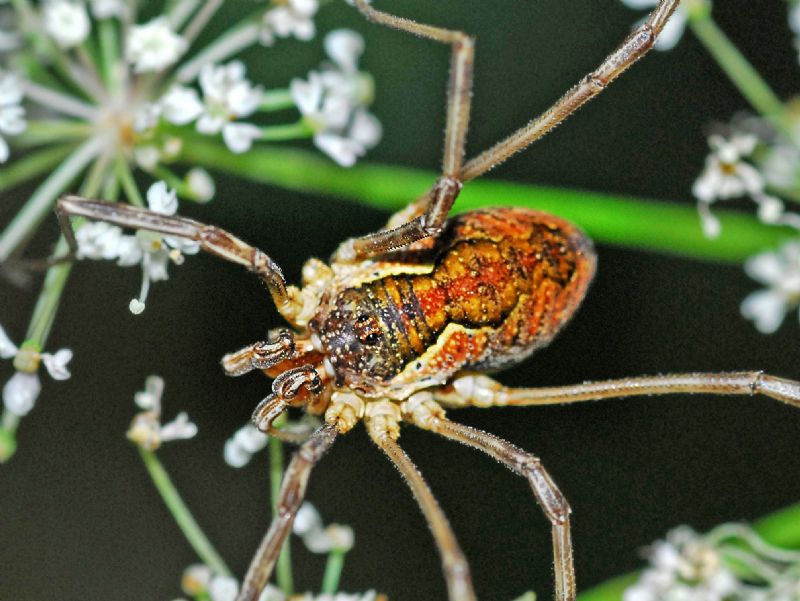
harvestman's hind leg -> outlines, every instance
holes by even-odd
[[[348,260],[377,255],[427,237],[437,235],[463,183],[483,174],[542,137],[602,91],[623,72],[652,48],[656,39],[681,0],[661,0],[649,15],[645,22],[636,29],[592,72],[587,75],[545,112],[517,131],[462,166],[460,161],[463,156],[469,117],[469,101],[472,85],[472,39],[461,33],[432,27],[390,15],[370,7],[365,0],[355,0],[360,11],[372,21],[417,35],[453,44],[454,48],[448,92],[448,108],[443,175],[429,192],[397,216],[411,220],[398,227],[346,242],[337,252],[337,259]],[[464,43],[459,40],[469,40],[469,56]],[[394,217],[391,226],[396,224]]]
[[[554,556],[555,594],[556,601],[574,601],[576,594],[573,557],[569,518],[571,511],[568,503],[537,457],[500,438],[486,432],[450,421],[446,417],[441,407],[435,402],[416,399],[402,404],[403,418],[422,428],[482,451],[503,464],[513,472],[527,479],[538,502],[551,524]]]
[[[448,590],[449,601],[476,601],[468,564],[445,515],[418,469],[398,444],[400,414],[397,405],[387,401],[370,403],[367,407],[366,426],[370,437],[384,452],[405,479],[421,509],[432,532],[441,557]]]
[[[267,583],[283,544],[291,529],[292,524],[304,498],[311,470],[327,452],[333,444],[338,432],[336,426],[324,425],[313,433],[309,439],[298,449],[287,467],[279,495],[277,513],[252,560],[236,601],[256,601]]]
[[[759,371],[747,372],[699,373],[672,374],[635,377],[565,386],[532,388],[509,388],[484,375],[469,375],[458,378],[450,385],[434,392],[435,399],[451,407],[476,406],[480,407],[549,405],[635,396],[700,393],[722,395],[751,395],[760,394],[800,408],[800,382],[772,376]]]

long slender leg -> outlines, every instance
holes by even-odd
[[[527,479],[538,502],[551,524],[554,556],[555,596],[558,601],[574,601],[576,594],[574,567],[569,518],[571,511],[568,503],[537,457],[496,436],[480,430],[453,422],[446,418],[443,410],[436,402],[415,400],[403,404],[403,417],[420,427],[484,452],[504,465],[513,472]]]
[[[386,401],[370,403],[367,408],[366,424],[370,437],[384,452],[399,471],[408,484],[424,515],[432,532],[441,556],[450,601],[476,601],[472,585],[469,567],[446,517],[426,482],[412,461],[405,453],[396,441],[399,434],[399,411],[396,405]]]
[[[304,498],[311,470],[327,452],[334,442],[338,432],[335,426],[325,424],[313,433],[309,439],[298,449],[287,467],[279,495],[277,513],[251,562],[236,601],[256,601],[268,581],[281,548],[289,533],[297,512]]]
[[[347,242],[337,251],[336,259],[344,261],[380,254],[430,236],[437,236],[463,183],[475,178],[505,161],[509,157],[542,137],[602,91],[617,77],[651,49],[667,21],[678,7],[680,0],[661,0],[644,23],[628,36],[619,47],[606,58],[597,69],[585,77],[544,113],[505,139],[466,163],[450,175],[446,174],[424,195],[390,221],[393,227],[399,219],[411,219],[398,227]],[[370,20],[425,37],[432,37],[429,32],[434,28],[382,13],[366,5],[365,0],[356,0],[358,7]],[[452,136],[453,140],[460,140],[462,152],[467,130],[468,113],[464,112],[464,121],[456,122],[464,130],[457,136]],[[471,57],[469,78],[463,80],[459,93],[468,95],[471,88]],[[448,102],[453,103],[457,94],[450,94]],[[451,91],[455,79],[451,70]],[[451,130],[451,121],[448,117],[448,136]],[[447,114],[454,113],[453,104]],[[446,152],[452,148],[446,142]],[[443,183],[453,181],[444,188]],[[426,212],[419,216],[424,207]],[[454,47],[454,66],[456,52]]]
[[[350,241],[338,249],[337,257],[342,260],[350,260],[358,257],[378,255],[426,237],[438,235],[461,188],[460,174],[464,156],[471,102],[474,55],[474,39],[462,32],[422,24],[374,9],[364,0],[356,0],[357,7],[368,20],[386,26],[439,42],[453,45],[447,94],[447,111],[442,174],[425,200],[425,212],[399,227]]]
[[[615,79],[651,49],[670,17],[678,7],[680,0],[661,0],[649,15],[645,22],[631,33],[616,50],[605,59],[597,69],[587,75],[545,112],[511,135],[466,163],[461,173],[462,183],[471,180],[500,164],[515,153],[523,149],[548,133],[587,102],[599,94]]]
[[[559,404],[634,396],[691,393],[701,393],[723,395],[751,395],[760,394],[800,408],[800,382],[771,376],[759,371],[747,372],[669,374],[665,375],[635,377],[565,386],[534,388],[509,388],[486,376],[480,375],[461,376],[449,386],[434,392],[435,399],[453,407],[469,405],[482,407],[497,406],[522,406]]]
[[[77,253],[77,243],[69,220],[70,216],[80,216],[95,220],[103,221],[127,228],[148,230],[168,235],[186,238],[198,242],[202,249],[224,259],[243,266],[258,275],[266,285],[279,312],[290,321],[295,309],[287,292],[286,283],[280,267],[265,253],[259,249],[251,246],[222,229],[179,216],[171,216],[119,203],[111,203],[74,196],[63,196],[57,201],[56,209],[64,235],[73,253]]]

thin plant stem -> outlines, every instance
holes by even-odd
[[[687,5],[689,27],[744,97],[758,113],[773,124],[788,140],[793,141],[791,122],[785,106],[752,65],[713,20],[710,5],[704,1],[696,1]]]
[[[119,42],[116,24],[110,18],[100,20],[98,27],[98,31],[101,59],[102,77],[112,97],[119,91],[120,82],[119,65]]]
[[[53,266],[48,269],[44,282],[42,292],[37,300],[26,336],[26,342],[34,342],[39,349],[44,348],[55,318],[62,294],[72,268],[72,262],[65,262]],[[69,248],[65,239],[61,237],[55,247],[53,255],[57,257],[67,255]]]
[[[262,97],[262,101],[259,110],[267,112],[282,110],[295,107],[295,103],[289,89],[277,89],[265,92]]]
[[[93,126],[83,121],[71,120],[34,120],[28,122],[25,132],[14,140],[18,143],[24,145],[50,145],[55,142],[67,140],[80,140],[91,137]]]
[[[341,575],[343,570],[346,551],[338,549],[333,549],[328,555],[321,588],[321,594],[333,594],[337,592],[339,585]]]
[[[273,517],[277,515],[280,492],[284,469],[284,453],[282,441],[275,437],[270,437],[268,445],[270,468],[270,482]],[[287,596],[291,595],[294,589],[289,538],[283,544],[276,566],[276,578],[278,586]],[[286,414],[282,414],[274,423],[276,427],[281,428],[286,422]]]
[[[308,138],[314,135],[314,130],[306,121],[301,119],[295,123],[283,125],[267,126],[261,128],[261,140],[268,141],[283,141]]]
[[[0,174],[0,191],[8,189],[38,176],[47,171],[65,159],[75,148],[75,144],[65,144],[52,147],[47,147],[28,154],[9,165],[4,166]]]
[[[187,507],[165,469],[154,452],[138,447],[143,462],[157,490],[186,539],[200,559],[216,573],[225,576],[231,576],[232,573],[206,536]]]
[[[145,207],[145,203],[137,186],[130,167],[125,159],[122,155],[118,155],[116,165],[116,173],[125,194],[131,204],[141,207]]]
[[[247,18],[220,36],[211,44],[205,48],[179,68],[175,76],[175,80],[180,83],[186,83],[192,81],[199,73],[204,65],[222,62],[230,56],[250,46],[258,41],[261,27],[257,20],[252,18]]]
[[[82,145],[62,163],[51,174],[37,189],[12,220],[0,236],[0,262],[5,261],[33,231],[48,214],[57,196],[65,190],[100,152],[104,142],[98,138],[91,138]]]
[[[191,21],[190,21],[182,35],[187,42],[191,43],[202,31],[222,4],[224,0],[207,0]]]

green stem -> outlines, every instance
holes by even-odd
[[[710,5],[705,1],[696,1],[687,6],[689,27],[745,98],[760,115],[767,119],[791,141],[793,138],[791,121],[788,116],[785,106],[756,70],[719,27],[711,16]]]
[[[333,595],[338,589],[346,555],[346,551],[343,550],[333,549],[328,555],[326,566],[321,588],[321,593]]]
[[[118,68],[119,60],[119,44],[116,25],[112,19],[103,19],[98,24],[98,30],[101,60],[102,76],[105,83],[112,97],[114,97],[119,87],[120,81]]]
[[[800,549],[800,503],[783,509],[758,520],[753,524],[754,531],[768,543],[778,547],[794,549]],[[634,584],[638,579],[639,573],[635,572],[613,578],[578,595],[578,601],[619,601],[625,589]]]
[[[145,203],[140,193],[129,165],[121,154],[117,156],[116,169],[116,175],[120,182],[122,188],[129,202],[134,205],[141,207],[145,207]]]
[[[267,126],[261,128],[262,135],[260,139],[266,141],[282,141],[308,138],[314,135],[314,130],[305,120],[301,119],[295,123],[283,125]]]
[[[204,65],[223,62],[227,58],[256,43],[259,38],[261,25],[260,21],[263,10],[250,17],[246,18],[221,35],[216,37],[214,42],[203,49],[179,68],[175,75],[175,80],[180,83],[187,83],[191,81],[197,76]]]
[[[32,179],[49,170],[62,161],[74,151],[76,145],[70,144],[44,148],[28,154],[8,165],[4,166],[0,174],[0,191],[8,189],[26,181]]]
[[[791,228],[770,226],[760,223],[754,217],[730,211],[717,211],[722,223],[722,235],[713,241],[703,236],[694,207],[583,191],[544,187],[486,179],[467,183],[456,204],[456,213],[488,206],[514,205],[551,212],[577,223],[599,242],[678,255],[691,258],[739,263],[749,256],[797,235]],[[435,172],[392,166],[361,163],[349,169],[341,168],[315,153],[298,149],[258,146],[241,155],[233,154],[212,140],[198,136],[184,144],[182,160],[192,164],[295,190],[352,200],[386,211],[397,211],[426,191],[437,178]]]
[[[290,90],[286,89],[277,89],[268,91],[263,94],[262,101],[259,110],[267,112],[283,110],[294,107],[295,103],[292,97]]]
[[[30,198],[12,220],[0,236],[0,262],[4,262],[33,231],[48,214],[57,196],[66,189],[101,151],[103,143],[100,139],[92,138],[82,145],[58,167],[51,174],[36,190]]]
[[[54,321],[63,291],[69,276],[72,266],[72,262],[65,262],[53,266],[48,269],[44,282],[42,292],[37,300],[26,336],[26,342],[32,341],[40,348],[44,349]],[[69,250],[66,240],[62,236],[56,245],[53,256],[58,257],[66,255]]]
[[[283,444],[277,437],[270,437],[268,444],[269,450],[271,497],[273,516],[277,516],[279,498],[284,469]],[[288,596],[292,595],[294,589],[289,541],[288,537],[282,548],[276,565],[276,577],[279,588]],[[279,428],[285,424],[288,417],[284,414],[275,420],[274,425]]]
[[[165,469],[154,452],[146,450],[140,447],[139,452],[150,477],[163,500],[185,537],[200,559],[216,573],[225,576],[231,576],[231,571],[205,535],[178,492]]]
[[[70,140],[85,139],[91,136],[93,126],[88,123],[74,120],[34,120],[28,122],[26,131],[15,139],[15,142],[24,145],[28,145],[51,144],[58,141],[65,140]]]

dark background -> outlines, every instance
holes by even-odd
[[[138,291],[140,271],[87,262],[76,267],[48,347],[75,349],[71,381],[45,384],[38,407],[20,424],[18,455],[0,470],[0,599],[19,600],[65,599],[164,600],[178,596],[181,570],[197,560],[163,506],[124,433],[135,410],[131,399],[151,372],[166,378],[165,417],[186,409],[201,431],[193,441],[167,445],[159,454],[204,529],[240,576],[269,521],[266,454],[239,472],[222,463],[222,445],[268,391],[268,382],[256,375],[228,380],[217,365],[221,355],[259,338],[280,322],[260,284],[237,267],[200,255],[171,270],[171,281],[155,285],[143,316],[131,316],[126,304]],[[637,549],[685,522],[703,531],[726,520],[751,520],[800,498],[800,415],[772,400],[699,397],[623,401],[534,409],[467,410],[451,416],[506,438],[539,455],[573,506],[576,567],[581,590],[640,565]],[[759,369],[798,379],[796,311],[776,335],[764,337],[738,315],[739,300],[758,287],[736,266],[703,263],[600,246],[600,271],[580,313],[552,346],[501,378],[512,385],[547,385],[669,371]],[[747,106],[689,33],[674,52],[652,54],[558,131],[496,171],[492,177],[692,203],[690,188],[704,161],[708,126]],[[539,112],[606,56],[640,15],[611,0],[522,0],[423,2],[382,2],[381,6],[424,21],[461,28],[478,36],[474,112],[469,147],[472,155]],[[487,458],[413,429],[404,429],[401,441],[430,481],[471,562],[480,599],[507,601],[532,588],[545,600],[551,596],[550,530],[524,482]],[[380,590],[396,601],[445,598],[445,586],[431,537],[405,485],[360,428],[341,439],[313,475],[308,495],[326,519],[354,526],[357,546],[348,556],[342,582],[344,591]],[[318,29],[352,26],[368,39],[363,63],[378,82],[374,110],[385,127],[384,139],[369,160],[435,169],[440,160],[448,49],[366,24],[341,2],[322,10]],[[185,213],[223,226],[270,252],[294,282],[307,256],[327,257],[341,239],[379,228],[386,215],[352,204],[218,177],[219,196],[211,205],[186,207]],[[783,98],[796,92],[798,67],[782,1],[731,0],[715,5],[714,16]],[[321,36],[310,45],[288,41],[247,55],[256,80],[277,87],[319,63]],[[0,290],[0,321],[16,342],[22,338],[37,291]],[[318,589],[324,562],[295,544],[295,575],[299,590]],[[4,220],[30,190],[4,194]],[[54,218],[41,238],[46,244],[56,233]],[[0,365],[0,381],[12,375],[8,361]],[[225,10],[235,13],[244,3],[230,2]]]

